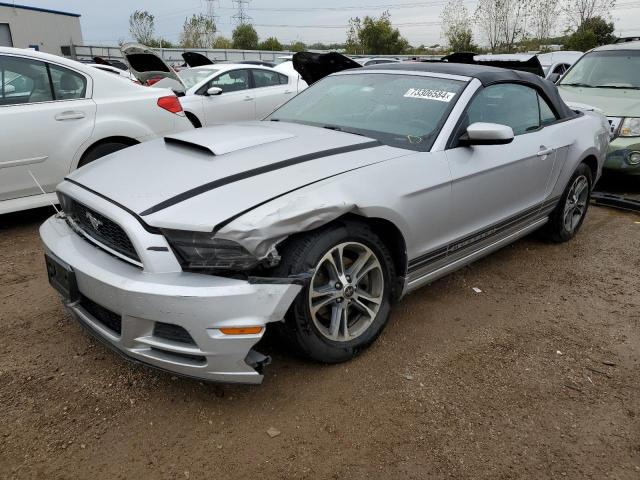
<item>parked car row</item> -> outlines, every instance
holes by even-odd
[[[55,187],[69,172],[98,158],[131,145],[193,128],[183,111],[178,98],[170,90],[145,88],[121,77],[75,61],[35,51],[2,47],[0,51],[0,146],[0,214],[42,206],[56,200]]]

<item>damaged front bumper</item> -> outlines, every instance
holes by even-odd
[[[288,308],[301,289],[300,282],[292,279],[292,283],[253,279],[246,281],[208,275],[173,271],[167,272],[151,272],[126,263],[89,243],[72,230],[64,219],[52,217],[41,226],[40,233],[48,255],[58,263],[73,273],[79,296],[65,305],[69,312],[94,335],[128,358],[167,371],[204,380],[256,384],[262,381],[261,367],[268,359],[251,349],[262,338],[267,323],[282,320]],[[220,329],[263,326],[259,334],[226,335]]]

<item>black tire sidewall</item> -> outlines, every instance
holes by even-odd
[[[574,237],[581,228],[587,214],[589,207],[593,182],[591,171],[589,167],[585,164],[581,164],[576,170],[569,181],[562,195],[559,203],[553,216],[551,223],[552,234],[556,236],[558,241],[566,241]],[[588,183],[588,194],[584,212],[577,226],[571,231],[567,230],[564,223],[564,211],[570,191],[575,181],[580,176],[586,176]]]
[[[308,304],[310,288],[310,283],[306,285],[294,302],[287,317],[286,322],[292,322],[289,328],[293,327],[297,342],[303,353],[313,359],[328,363],[336,363],[351,359],[371,344],[380,335],[388,321],[390,315],[392,292],[395,276],[395,271],[389,250],[382,242],[367,226],[356,223],[346,223],[323,231],[316,241],[311,242],[301,257],[302,261],[295,265],[291,265],[292,270],[300,273],[314,269],[319,261],[327,252],[340,243],[351,242],[361,243],[371,249],[378,259],[382,268],[384,283],[383,300],[375,319],[366,331],[356,338],[348,342],[336,342],[329,339],[320,333],[312,319]]]
[[[130,145],[124,143],[118,142],[110,142],[101,144],[94,147],[87,151],[79,163],[78,168],[86,165],[96,160],[105,156],[123,149],[129,147]]]

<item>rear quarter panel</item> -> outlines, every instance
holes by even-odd
[[[96,116],[94,128],[91,137],[77,150],[72,163],[72,169],[75,169],[83,154],[94,144],[109,137],[124,137],[132,139],[138,142],[144,142],[165,135],[194,128],[186,117],[169,112],[157,106],[157,100],[161,97],[174,94],[170,90],[162,89],[155,89],[138,85],[123,78],[114,77],[105,79],[94,79],[94,88],[93,99],[96,104]],[[111,75],[105,72],[98,72],[107,75]]]
[[[597,159],[597,174],[593,181],[594,185],[601,175],[604,162],[609,144],[608,122],[604,116],[598,112],[588,111],[575,118],[566,121],[562,130],[562,134],[571,136],[571,141],[567,148],[564,158],[558,158],[555,167],[549,192],[549,198],[557,197],[561,195],[574,172],[586,158],[592,156]]]

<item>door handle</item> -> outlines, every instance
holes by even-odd
[[[538,157],[545,157],[553,153],[555,149],[551,148],[547,148],[543,146],[542,145],[540,150],[537,154]]]
[[[285,92],[284,90],[284,94],[290,94],[294,92],[290,90],[286,90]]]
[[[244,101],[251,101],[255,98],[248,96],[244,98]]]
[[[65,111],[54,116],[55,120],[59,121],[72,120],[85,118],[85,114],[83,112],[75,111]]]

